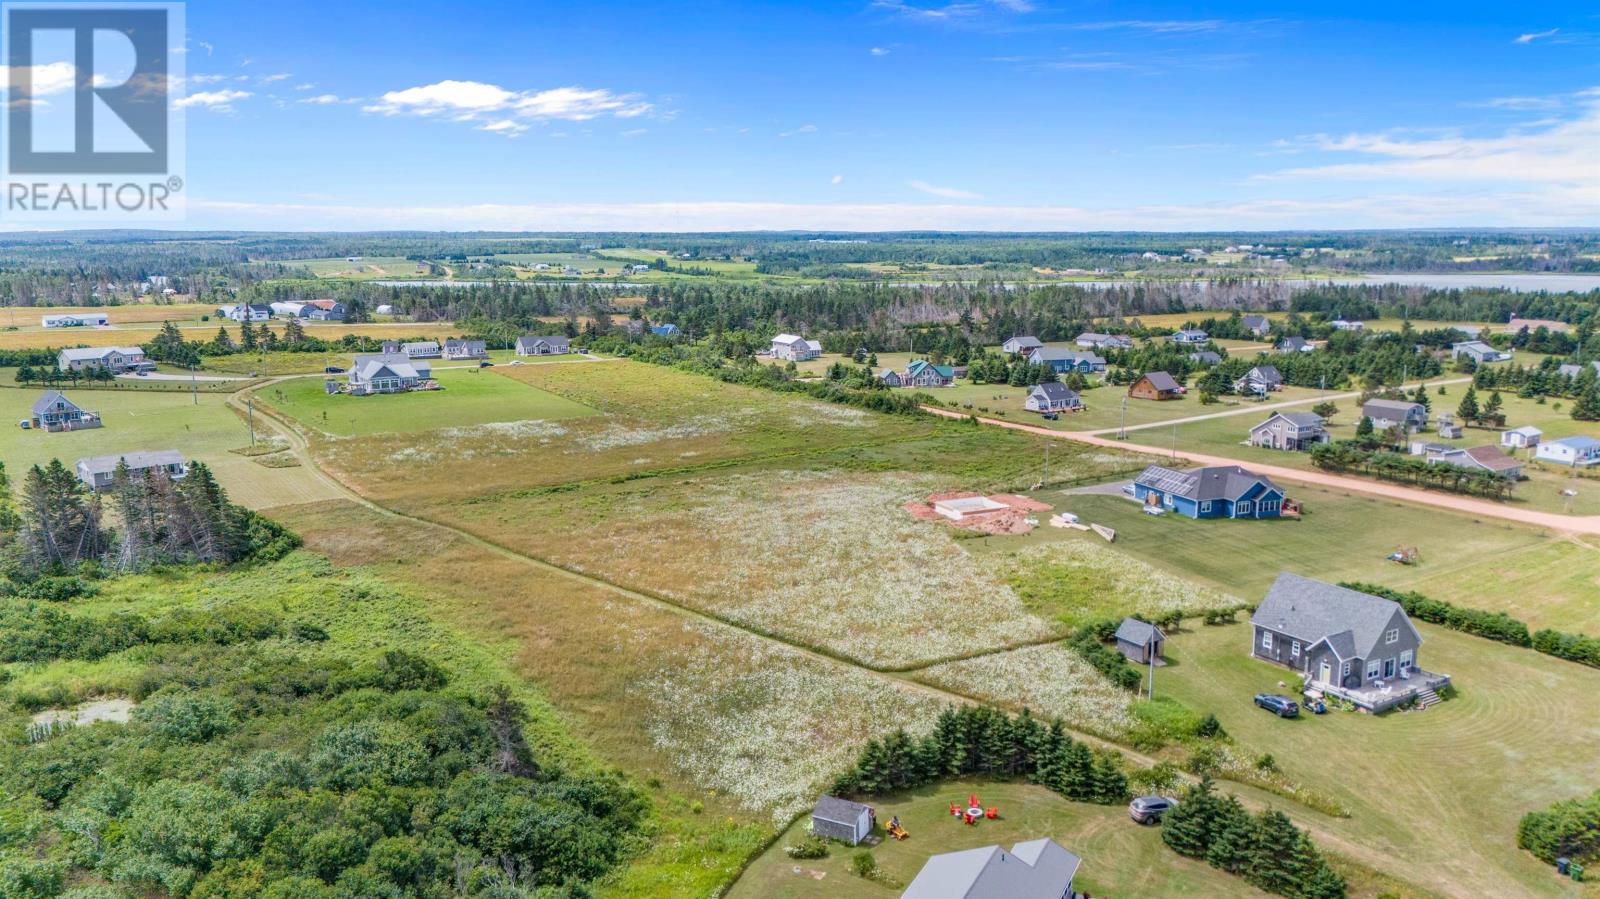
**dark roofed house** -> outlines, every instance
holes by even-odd
[[[1209,340],[1209,335],[1205,331],[1198,329],[1182,329],[1172,334],[1169,338],[1174,342],[1187,345],[1202,344]]]
[[[1194,518],[1224,518],[1255,519],[1280,517],[1285,496],[1284,491],[1269,479],[1235,465],[1200,468],[1187,472],[1151,464],[1134,480],[1134,497],[1149,506],[1156,506]]]
[[[1048,412],[1075,411],[1082,408],[1083,404],[1080,395],[1059,382],[1046,382],[1034,386],[1026,398],[1024,404],[1025,410],[1033,412]]]
[[[71,401],[60,390],[50,390],[43,395],[32,405],[31,426],[50,432],[68,431],[102,427],[102,422],[98,413],[85,411]]]
[[[570,339],[565,336],[549,336],[530,335],[519,337],[515,346],[515,355],[522,356],[553,355],[566,354],[571,352]]]
[[[1200,351],[1188,354],[1188,359],[1199,364],[1210,366],[1218,364],[1222,361],[1222,357],[1217,353],[1213,351]]]
[[[116,471],[120,464],[126,465],[131,476],[151,471],[160,471],[173,480],[181,479],[188,474],[188,463],[178,450],[160,450],[155,451],[138,451],[119,454],[78,459],[75,464],[75,471],[79,479],[92,490],[102,490],[112,485]]]
[[[1092,352],[1074,351],[1051,347],[1037,347],[1027,353],[1030,362],[1047,366],[1058,374],[1076,371],[1085,374],[1106,371],[1106,360]]]
[[[1184,391],[1181,385],[1167,372],[1159,371],[1144,374],[1129,387],[1128,395],[1133,398],[1155,400],[1167,400],[1180,398]]]
[[[875,812],[870,806],[824,794],[817,800],[812,817],[812,832],[819,837],[840,840],[854,846],[871,834],[875,821]]]
[[[1082,859],[1048,838],[1016,843],[1009,853],[997,845],[941,854],[932,856],[902,894],[900,899],[1068,899],[1074,894],[1072,883]]]
[[[1379,712],[1416,698],[1425,706],[1437,700],[1433,690],[1449,682],[1448,676],[1423,672],[1417,660],[1421,636],[1397,602],[1286,572],[1281,573],[1252,616],[1252,655],[1304,674],[1313,687],[1352,702],[1366,711]]]
[[[1043,345],[1039,338],[1031,336],[1015,336],[1007,339],[1002,345],[1002,350],[1007,353],[1026,353]]]
[[[927,360],[915,360],[909,364],[902,381],[903,386],[912,387],[945,387],[952,386],[954,378],[954,368],[947,365],[937,365]]]
[[[1249,433],[1249,442],[1252,446],[1291,451],[1307,451],[1313,444],[1329,442],[1323,417],[1310,412],[1279,412],[1253,427]]]
[[[1429,453],[1426,460],[1431,464],[1444,464],[1475,471],[1482,471],[1512,480],[1520,480],[1522,473],[1522,462],[1506,454],[1497,447],[1488,445],[1468,448],[1447,447],[1441,451]]]
[[[445,340],[443,347],[443,355],[445,359],[454,360],[480,360],[489,358],[485,340],[469,340],[449,338]]]
[[[1420,429],[1427,424],[1427,409],[1421,404],[1409,401],[1384,399],[1370,399],[1363,404],[1362,411],[1363,416],[1372,420],[1374,427],[1380,432],[1398,424],[1408,429]]]
[[[1242,318],[1242,324],[1255,335],[1258,337],[1266,335],[1270,330],[1270,322],[1264,315],[1244,315]]]
[[[1130,617],[1123,619],[1116,632],[1115,639],[1118,650],[1128,659],[1135,662],[1145,664],[1163,659],[1165,634],[1153,624]]]
[[[1315,348],[1306,338],[1299,336],[1287,336],[1278,343],[1277,348],[1279,352],[1289,353],[1298,352],[1312,352]]]
[[[1235,391],[1242,394],[1247,393],[1255,393],[1259,394],[1283,389],[1284,383],[1282,375],[1274,365],[1259,365],[1252,368],[1242,377],[1233,383]]]

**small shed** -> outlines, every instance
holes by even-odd
[[[1163,660],[1165,635],[1161,630],[1151,623],[1129,617],[1122,621],[1115,634],[1117,648],[1129,660],[1143,664]]]
[[[870,806],[824,794],[817,800],[812,817],[812,831],[816,836],[843,841],[854,847],[870,834],[875,822],[875,812]]]

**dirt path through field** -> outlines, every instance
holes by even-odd
[[[1600,516],[1568,516],[1515,507],[1469,497],[1426,490],[1357,477],[1252,462],[1247,466],[1253,471],[1278,480],[1310,484],[1448,509],[1470,515],[1492,518],[1548,529],[1563,534],[1600,535]],[[1091,433],[1060,431],[1034,425],[977,417],[979,423],[1051,437],[1206,465],[1239,465],[1239,460],[1202,453],[1132,443]],[[948,418],[967,419],[968,414],[936,407],[924,406],[925,411]]]

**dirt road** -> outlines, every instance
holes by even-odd
[[[1540,527],[1567,534],[1600,535],[1600,516],[1568,516],[1532,510],[1486,500],[1392,484],[1370,479],[1251,462],[1250,470],[1277,480],[1310,484],[1453,510],[1462,513]],[[978,421],[984,424],[1104,447],[1127,450],[1167,459],[1174,458],[1203,465],[1237,465],[1239,460],[1213,455],[1138,444],[1100,436],[1096,433],[1071,432],[978,416]],[[965,419],[968,414],[924,405],[924,411],[949,418]]]

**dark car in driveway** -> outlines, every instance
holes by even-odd
[[[1142,824],[1158,823],[1164,815],[1178,804],[1176,799],[1169,797],[1151,795],[1136,798],[1130,803],[1128,808],[1130,816],[1135,822]]]
[[[1289,697],[1277,694],[1261,693],[1256,695],[1254,701],[1257,706],[1272,712],[1280,717],[1289,718],[1297,717],[1299,713],[1299,705]]]

